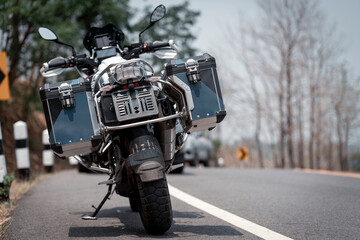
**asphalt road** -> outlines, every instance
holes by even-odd
[[[183,175],[168,175],[168,181],[170,185],[188,194],[225,211],[233,216],[243,218],[274,232],[293,239],[360,239],[360,179],[307,173],[288,170],[264,170],[204,168],[200,169],[187,168]],[[147,239],[161,238],[170,239],[260,239],[258,233],[248,233],[247,228],[232,224],[233,219],[225,220],[212,215],[211,208],[203,210],[187,204],[185,198],[172,196],[172,202],[174,221],[169,231],[164,236],[152,236],[147,234],[143,228],[138,214],[131,211],[127,199],[114,194],[111,200],[106,202],[96,221],[83,221],[80,216],[92,213],[91,205],[97,205],[107,191],[107,186],[98,186],[97,183],[106,179],[106,175],[90,174],[80,174],[73,170],[58,173],[44,180],[30,190],[19,203],[12,215],[12,220],[6,227],[3,239],[134,239],[138,238]]]

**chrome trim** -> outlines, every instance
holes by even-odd
[[[158,118],[129,124],[117,126],[105,126],[103,122],[102,123],[101,118],[98,95],[99,96],[102,92],[101,88],[94,96],[95,106],[97,114],[100,129],[100,133],[104,134],[112,131],[121,130],[127,128],[135,127],[144,125],[149,124],[165,121],[175,118],[187,117],[187,112],[186,101],[184,95],[181,90],[180,90],[168,81],[160,80],[157,81],[161,83],[169,85],[171,87],[180,93],[182,105],[182,109],[179,109],[179,112],[175,114],[168,116]],[[98,80],[99,78],[95,79]]]
[[[178,88],[168,81],[162,80],[161,79],[157,81],[161,83],[169,86],[179,93],[181,97],[182,106],[185,108],[186,108],[186,103],[184,95],[182,91]]]
[[[99,152],[103,154],[109,147],[112,143],[112,140],[110,140],[106,146],[105,145],[104,149],[103,149]]]
[[[183,148],[188,138],[189,134],[188,133],[184,133],[183,142],[180,146],[176,147],[175,152],[176,153],[181,149]]]
[[[164,121],[184,116],[183,115],[182,113],[178,113],[168,116],[155,119],[148,120],[134,123],[132,123],[124,125],[110,127],[108,126],[103,126],[101,130],[105,132],[120,130],[127,128],[130,128],[154,123]]]
[[[190,87],[185,83],[177,77],[176,76],[172,76],[170,77],[175,84],[182,88],[183,92],[184,91],[187,104],[187,106],[190,111],[194,109],[194,105],[191,91]]]
[[[173,165],[166,171],[166,175],[167,174],[176,169],[184,166],[184,163],[178,163],[180,164]]]
[[[94,98],[95,102],[95,106],[97,114],[98,120],[100,127],[100,132],[102,127],[103,124],[101,120],[101,117],[99,107],[98,100],[97,96],[102,93],[100,92],[102,91],[98,91],[95,95]]]
[[[74,155],[73,157],[82,165],[87,168],[93,171],[95,171],[108,174],[110,175],[111,174],[111,170],[106,168],[97,167],[93,166],[88,166],[82,158],[78,155]]]

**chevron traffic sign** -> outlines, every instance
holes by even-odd
[[[243,148],[238,148],[237,151],[237,156],[238,160],[243,161],[248,161],[248,151],[249,151],[247,147],[241,147]]]
[[[6,52],[2,51],[0,53],[0,101],[9,100],[10,96],[9,85],[9,81],[7,69],[7,57]]]

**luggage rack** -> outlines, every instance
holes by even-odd
[[[158,109],[154,92],[151,86],[143,86],[134,90],[137,94],[132,94],[127,90],[122,90],[112,93],[112,97],[114,102],[115,111],[117,118],[119,122],[150,116],[154,116],[158,114]]]
[[[160,117],[155,119],[146,120],[134,123],[124,124],[126,125],[112,126],[106,126],[102,121],[100,116],[99,100],[99,96],[103,91],[100,87],[100,90],[94,95],[95,101],[95,106],[100,129],[99,129],[102,134],[105,134],[110,132],[124,129],[129,128],[136,127],[144,125],[149,124],[165,121],[176,118],[183,118],[188,116],[187,109],[185,103],[185,99],[183,93],[176,87],[169,82],[164,80],[158,80],[158,82],[168,85],[176,91],[180,93],[180,98],[182,109],[180,112],[167,116]]]

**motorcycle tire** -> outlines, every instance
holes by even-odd
[[[139,210],[138,205],[138,201],[137,203],[136,199],[129,198],[130,208],[131,208],[133,212],[138,212]]]
[[[167,184],[165,175],[163,179],[150,182],[141,182],[140,177],[137,178],[137,182],[139,194],[139,211],[142,222],[145,229],[148,233],[155,235],[160,235],[166,232],[171,226],[173,217],[172,214],[172,209],[170,197]]]

